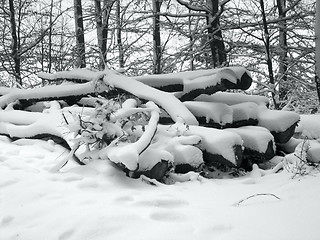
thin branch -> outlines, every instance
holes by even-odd
[[[279,200],[280,200],[280,198],[274,194],[270,193],[258,193],[260,194],[255,194],[241,200],[234,204],[234,206],[240,206],[241,202],[242,204],[243,202],[255,197],[262,196],[271,196]]]

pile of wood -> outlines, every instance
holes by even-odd
[[[248,71],[241,67],[229,67],[220,69],[206,70],[130,78],[113,71],[108,70],[99,72],[80,69],[52,74],[42,73],[38,76],[48,82],[64,82],[59,85],[50,85],[35,89],[14,89],[0,88],[0,134],[6,135],[13,139],[20,138],[50,138],[70,149],[82,165],[95,158],[108,159],[126,172],[128,176],[136,177],[143,175],[160,180],[170,171],[181,173],[192,171],[201,171],[217,164],[250,170],[253,163],[259,164],[271,160],[276,154],[276,146],[286,144],[292,137],[300,116],[293,112],[270,110],[268,106],[268,99],[261,96],[254,96],[226,91],[232,89],[246,90],[251,86],[252,80]],[[96,109],[99,99],[116,99],[120,99],[118,108],[108,112],[107,124],[99,122],[99,126],[94,129],[95,122],[85,123]],[[88,128],[102,135],[99,144],[95,142],[95,150],[91,145],[81,146],[82,135],[71,131],[73,121]],[[141,124],[135,119],[136,125],[132,126],[127,123],[142,112],[147,115],[147,122]],[[100,126],[111,126],[119,131],[112,134]],[[122,133],[127,136],[135,136],[134,140],[124,142]]]

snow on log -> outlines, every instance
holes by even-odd
[[[223,86],[221,90],[225,90],[226,88],[246,89],[250,87],[252,80],[249,72],[245,68],[241,67],[228,67],[224,68],[221,68],[205,70],[198,70],[175,73],[164,74],[158,75],[154,75],[138,76],[133,78],[148,85],[164,91],[171,92],[183,91],[185,93],[195,89],[207,88],[208,86],[212,86],[216,85],[222,81],[227,80],[226,82],[227,86]]]
[[[243,141],[244,150],[243,153],[243,162],[247,161],[251,161],[253,163],[261,163],[265,162],[269,160],[275,156],[275,147],[274,138],[272,134],[266,128],[255,126],[244,126],[246,127],[233,128],[229,128],[225,130],[236,133],[240,135]],[[244,162],[243,165],[247,165]]]
[[[307,153],[307,160],[313,163],[320,163],[320,143],[318,141],[314,140],[309,140],[307,141],[308,146]],[[304,144],[302,143],[301,143],[299,144]]]
[[[0,111],[0,133],[8,135],[13,138],[29,138],[34,137],[41,134],[46,134],[55,136],[63,138],[62,130],[61,132],[58,128],[63,128],[62,126],[64,121],[61,113],[57,112],[49,114],[33,113],[14,110],[9,111]]]
[[[258,124],[257,115],[258,117],[258,106],[256,103],[250,102],[244,102],[242,103],[236,104],[229,106],[231,107],[233,111],[232,122],[231,124],[227,124],[226,127],[239,127],[243,126],[254,125],[254,126]]]
[[[118,165],[123,166],[122,165],[130,171],[137,171],[139,167],[139,156],[147,149],[151,142],[156,132],[159,118],[159,109],[153,102],[149,102],[145,104],[148,108],[152,108],[151,116],[146,130],[143,134],[139,139],[139,140],[134,143],[125,143],[117,145],[116,142],[112,143],[107,147],[100,152],[100,158],[104,159],[108,159],[114,163]]]
[[[176,144],[173,150],[174,154],[174,158],[175,172],[178,173],[186,173],[190,171],[196,171],[203,163],[203,154],[201,150],[197,147],[190,145],[188,145]]]
[[[300,120],[296,129],[295,130],[295,136],[299,137],[299,138],[318,139],[320,138],[320,115],[318,114],[311,115],[303,114],[301,115],[300,116]]]
[[[194,99],[197,101],[215,102],[224,103],[230,105],[239,104],[237,103],[251,102],[255,103],[258,105],[267,105],[269,104],[269,100],[267,97],[255,95],[251,95],[240,93],[220,92],[216,92],[215,94],[209,95],[203,94]]]
[[[104,79],[105,83],[114,87],[122,89],[140,98],[152,101],[159,105],[162,108],[170,115],[174,122],[181,122],[192,125],[198,125],[198,122],[193,114],[175,97],[171,94],[158,90],[140,82],[132,78],[127,77],[118,73],[114,71],[108,71],[105,71],[105,75]]]
[[[6,95],[7,94],[11,92],[12,91],[14,91],[12,90],[16,88],[14,88],[0,87],[0,96]]]
[[[175,172],[180,173],[185,173],[189,171],[196,171],[203,163],[203,155],[201,150],[197,146],[202,140],[200,136],[194,135],[185,136],[181,134],[180,130],[175,128],[173,124],[172,127],[160,127],[155,137],[153,142],[150,146],[150,148],[160,150],[164,150],[171,154],[173,158],[172,161],[174,166]]]
[[[225,104],[221,103],[204,102],[190,101],[185,101],[187,102],[183,102],[187,108],[191,111],[191,113],[195,115],[201,126],[211,127],[218,128],[223,128],[226,124],[231,123],[232,123],[233,119],[233,109],[229,106]]]
[[[233,67],[235,68],[224,68],[212,75],[205,76],[201,76],[197,78],[190,80],[184,80],[184,86],[182,94],[180,98],[181,101],[189,101],[194,99],[202,94],[206,94],[210,95],[218,91],[224,91],[228,89],[240,89],[245,90],[249,88],[252,82],[250,75],[245,68],[237,67],[239,68]]]
[[[136,76],[133,78],[145,84],[163,91],[170,92],[172,92],[183,91],[184,87],[184,81],[190,80],[203,76],[207,76],[215,74],[221,70],[222,69],[212,69],[208,70],[199,70],[189,71],[174,73],[170,73],[158,75],[154,75]]]
[[[18,100],[33,101],[31,100],[38,101],[44,101],[60,99],[66,100],[70,100],[91,94],[103,92],[107,90],[107,86],[102,83],[100,84],[96,82],[89,82],[82,84],[60,85],[56,85],[46,86],[41,88],[25,89],[16,89],[3,96],[0,97],[0,108],[4,108],[9,104]]]
[[[284,143],[279,143],[277,144],[277,148],[285,153],[290,154],[288,153],[293,153],[295,150],[298,144],[299,144],[305,140],[301,139],[298,139],[293,137],[291,138],[290,138],[288,142]]]
[[[259,106],[258,113],[258,125],[266,128],[271,132],[274,137],[276,143],[286,143],[294,134],[296,126],[298,123],[300,118],[299,114],[298,114],[294,112],[275,110],[271,110],[264,106]]]
[[[206,163],[215,162],[219,162],[226,165],[233,166],[240,166],[242,159],[242,141],[241,137],[237,134],[218,129],[201,127],[199,126],[189,126],[189,131],[186,132],[186,134],[199,135],[202,139],[200,147],[203,151],[203,158]]]
[[[222,128],[237,127],[251,125],[257,125],[258,122],[257,117],[258,108],[257,104],[250,102],[246,102],[233,105],[230,106],[226,104],[222,103],[209,102],[191,101],[183,102],[190,111],[195,115],[201,126],[217,128],[222,129]]]
[[[179,123],[172,125],[168,126],[164,125],[158,125],[164,131],[168,131],[172,128],[178,131],[184,136],[197,136],[201,137],[201,142],[197,146],[202,150],[203,154],[203,159],[206,164],[217,162],[230,166],[240,166],[242,159],[242,144],[243,142],[241,138],[238,134],[222,130],[212,128],[208,128],[199,126],[187,126]]]
[[[64,71],[53,73],[48,73],[42,72],[38,73],[38,77],[45,80],[51,81],[66,80],[76,82],[85,82],[98,80],[98,79],[103,77],[104,73],[101,71],[94,71],[83,68],[78,68],[80,69],[73,69],[68,71]]]

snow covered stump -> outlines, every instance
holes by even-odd
[[[249,170],[253,163],[262,163],[271,159],[276,154],[276,144],[287,142],[292,136],[296,125],[299,120],[299,115],[291,112],[269,110],[266,106],[269,99],[259,96],[250,96],[245,94],[221,92],[230,89],[246,89],[250,87],[252,80],[248,71],[242,67],[230,67],[221,69],[205,70],[130,78],[111,70],[95,71],[80,69],[52,74],[40,73],[40,77],[51,82],[65,80],[64,85],[46,86],[38,89],[20,90],[1,88],[0,107],[0,133],[15,138],[38,138],[44,134],[61,139],[68,144],[71,151],[83,164],[100,159],[109,160],[122,169],[130,177],[137,178],[143,175],[161,181],[168,172],[185,173],[192,171],[201,171],[204,166],[210,166],[216,163],[234,168],[243,167]]]

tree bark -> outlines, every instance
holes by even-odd
[[[82,11],[82,5],[81,0],[74,0],[74,12],[75,20],[76,40],[76,56],[77,58],[76,63],[76,67],[84,68],[86,67],[85,54],[85,49],[84,30],[83,20]]]
[[[15,18],[15,13],[14,2],[13,0],[9,0],[10,21],[11,27],[11,35],[12,39],[11,52],[11,56],[13,60],[14,64],[14,74],[16,81],[20,86],[22,85],[21,72],[21,61],[19,53],[20,46],[17,32],[17,26]]]
[[[318,96],[319,104],[320,102],[320,4],[318,0],[316,3],[316,19],[315,30],[316,52],[316,56],[315,73],[315,77],[316,87]]]
[[[50,11],[49,26],[50,26],[48,38],[49,38],[48,41],[48,70],[49,74],[51,72],[52,64],[52,38],[53,22],[53,16],[52,18],[53,12],[53,7],[54,3],[53,0],[51,0],[50,5]]]
[[[121,4],[120,0],[117,0],[116,12],[117,28],[117,42],[119,54],[119,67],[122,68],[123,68],[125,63],[124,62],[124,51],[122,41],[122,29],[121,8]]]
[[[160,30],[160,17],[159,12],[160,14],[160,9],[162,2],[162,0],[153,0],[153,12],[154,16],[153,21],[153,52],[154,50],[153,57],[153,74],[160,74],[161,72],[161,60],[162,54]]]
[[[116,0],[95,0],[95,12],[96,18],[97,32],[98,44],[101,57],[100,60],[100,68],[101,70],[105,69],[107,60],[107,43],[109,27],[109,21],[110,15],[113,5],[114,4]],[[101,1],[103,1],[103,6],[101,5]]]
[[[220,16],[219,15],[223,12],[219,13],[219,1],[217,0],[207,0],[207,6],[209,10],[207,18],[208,31],[210,47],[212,55],[213,66],[216,67],[222,66],[226,64],[226,59],[227,61],[225,47],[222,35],[222,32],[220,28],[220,19],[219,21]]]
[[[282,100],[286,99],[286,96],[288,91],[287,78],[288,62],[287,51],[288,53],[287,46],[287,29],[286,31],[287,26],[285,18],[286,16],[285,7],[286,9],[286,0],[277,0],[277,5],[279,16],[279,45],[280,49],[279,56],[279,66],[278,79],[281,83],[279,85],[279,99]]]
[[[272,86],[273,91],[272,94],[272,98],[275,109],[279,108],[278,107],[278,103],[275,97],[275,82],[273,72],[273,68],[271,52],[270,45],[270,38],[267,21],[266,18],[266,14],[263,0],[260,0],[260,2],[261,12],[263,21],[264,39],[263,37],[266,54],[266,58],[268,70],[269,78],[269,82]]]

